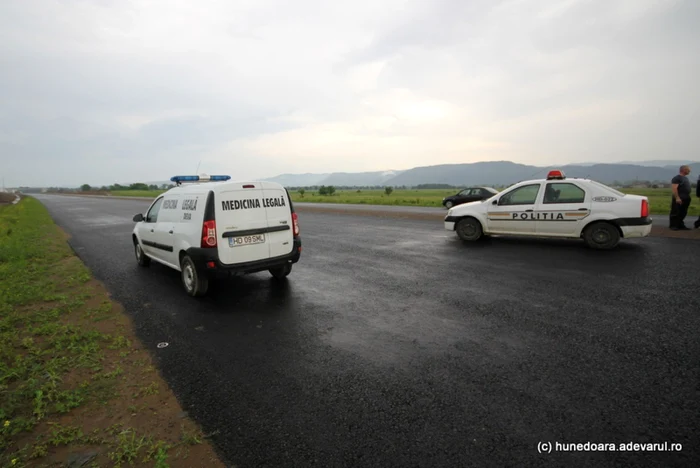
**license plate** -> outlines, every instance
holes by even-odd
[[[232,247],[242,246],[249,245],[260,244],[265,242],[265,234],[257,234],[255,235],[246,236],[230,237],[229,240],[229,246]]]

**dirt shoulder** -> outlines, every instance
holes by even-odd
[[[0,206],[0,467],[49,466],[102,467],[106,466],[223,467],[212,447],[195,423],[189,419],[165,381],[160,376],[149,353],[136,338],[129,318],[67,245],[67,235],[54,224],[45,208],[34,198],[23,198],[19,204]]]

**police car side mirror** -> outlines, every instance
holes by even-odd
[[[133,219],[134,222],[140,222],[144,220],[143,214],[138,214],[134,216]]]

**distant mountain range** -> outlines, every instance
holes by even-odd
[[[670,161],[650,161],[635,163],[585,163],[552,167],[544,167],[520,164],[507,161],[491,161],[462,164],[448,164],[418,167],[401,171],[362,172],[357,173],[293,174],[284,174],[263,180],[277,182],[287,187],[306,187],[326,185],[354,187],[389,186],[403,186],[412,187],[425,184],[446,184],[457,186],[483,185],[488,186],[503,186],[534,178],[544,178],[549,170],[562,169],[568,177],[585,177],[607,184],[646,181],[668,183],[678,171],[680,165],[687,164],[696,169],[694,173],[700,172],[700,162]]]

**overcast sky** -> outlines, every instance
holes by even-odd
[[[576,162],[700,158],[700,0],[426,0],[422,1],[240,0],[3,0],[0,4],[0,172],[7,185],[70,185],[165,180],[176,174],[200,172],[229,174],[236,178],[263,178],[285,173],[387,170],[446,163],[504,160],[540,165]]]

